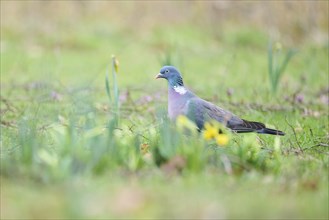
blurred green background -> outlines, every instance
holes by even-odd
[[[261,82],[267,79],[267,58],[259,59],[257,52],[265,51],[270,38],[281,43],[286,48],[291,47],[300,49],[302,58],[294,65],[303,65],[303,72],[294,71],[286,76],[296,78],[304,73],[314,84],[322,81],[311,80],[320,77],[325,80],[327,75],[326,68],[317,73],[309,73],[311,66],[323,64],[324,69],[326,63],[318,63],[316,57],[325,54],[328,41],[328,3],[324,1],[310,1],[296,2],[292,1],[250,2],[211,1],[207,2],[198,1],[160,2],[127,1],[123,2],[109,1],[28,1],[24,2],[4,1],[1,6],[1,33],[2,77],[7,82],[13,80],[23,82],[33,79],[57,81],[68,83],[76,82],[77,77],[88,82],[92,79],[96,85],[103,82],[103,69],[105,64],[109,62],[112,54],[116,54],[122,64],[120,68],[123,75],[119,80],[121,86],[149,86],[157,89],[159,83],[148,83],[161,66],[160,57],[168,53],[176,57],[175,64],[180,68],[188,82],[192,82],[196,75],[199,81],[195,89],[200,89],[205,83],[210,90],[225,86],[236,85],[236,81],[240,81],[247,88],[253,85],[255,77]],[[325,48],[320,52],[313,47]],[[219,80],[207,80],[214,76]],[[302,51],[309,52],[306,56]],[[322,80],[324,86],[326,81]]]
[[[155,218],[328,218],[328,74],[329,70],[328,61],[328,1],[1,1],[1,214],[1,218],[140,218],[144,217]],[[90,128],[103,128],[111,115],[111,109],[105,89],[105,75],[113,53],[120,62],[117,78],[120,91],[122,141],[119,146],[133,146],[130,133],[147,136],[146,145],[161,147],[159,133],[154,136],[151,131],[157,125],[156,114],[167,109],[167,84],[163,81],[153,79],[163,64],[170,63],[181,69],[185,84],[200,96],[251,120],[260,121],[285,131],[287,135],[279,140],[272,137],[261,137],[261,148],[267,159],[275,164],[263,170],[257,162],[249,161],[249,151],[234,153],[238,146],[245,146],[242,140],[224,152],[248,164],[248,168],[230,174],[223,166],[216,167],[207,162],[201,170],[185,166],[182,173],[168,175],[167,169],[155,164],[132,167],[122,162],[111,163],[107,160],[99,166],[106,170],[100,174],[88,170],[74,175],[70,173],[70,161],[76,157],[56,149],[57,143],[66,143],[69,150],[74,144],[72,132],[63,129],[64,125],[74,122],[86,130]],[[281,57],[291,48],[297,51],[282,74],[276,93],[272,92],[268,66],[268,46],[271,41]],[[24,162],[24,156],[14,156],[25,147],[36,146],[37,154],[31,153],[31,162]],[[95,135],[78,131],[77,136],[89,141]],[[280,148],[280,157],[269,154],[276,146]],[[103,143],[106,138],[99,136],[97,141],[89,143]],[[35,125],[35,133],[29,131]],[[79,156],[89,158],[82,152]],[[167,165],[171,167],[172,156]]]

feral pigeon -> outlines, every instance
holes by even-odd
[[[280,135],[284,135],[285,133],[281,131],[273,129],[267,128],[263,123],[257,122],[248,121],[240,118],[235,115],[229,111],[223,109],[211,103],[200,98],[186,88],[184,85],[182,77],[179,71],[175,67],[171,66],[165,66],[161,68],[160,73],[156,77],[156,79],[161,78],[165,78],[168,82],[168,114],[170,119],[175,120],[177,116],[184,115],[194,122],[197,126],[199,130],[202,130],[206,121],[216,120],[230,129],[235,132],[239,133],[254,132],[262,134]]]

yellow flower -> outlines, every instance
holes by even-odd
[[[230,139],[228,134],[226,134],[226,131],[224,126],[215,121],[211,122],[212,123],[207,122],[205,123],[204,128],[203,136],[205,140],[209,141],[214,139],[218,145],[223,146],[227,145]]]
[[[183,115],[179,115],[177,118],[177,121],[176,121],[178,125],[184,125],[188,123],[188,118],[187,117]]]
[[[280,51],[282,48],[282,44],[280,42],[276,42],[274,46],[274,48],[276,51]]]
[[[191,131],[196,132],[196,127],[195,123],[190,120],[185,116],[183,115],[179,115],[176,120],[176,125],[177,125],[179,129],[183,129],[185,128]]]
[[[115,72],[118,72],[119,62],[115,56],[116,55],[112,55],[112,58],[113,66],[115,70]]]
[[[216,143],[221,146],[226,146],[228,144],[229,140],[229,139],[228,135],[224,134],[218,134],[216,137]]]
[[[217,134],[218,136],[218,128],[215,126],[214,126],[208,122],[206,122],[204,126],[205,130],[204,131],[203,136],[205,140],[210,140],[216,137]]]

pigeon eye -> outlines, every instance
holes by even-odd
[[[165,69],[165,73],[169,73],[169,72],[168,68],[166,71]]]

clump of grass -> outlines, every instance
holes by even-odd
[[[280,168],[283,156],[280,150],[281,144],[277,144],[275,149],[265,149],[257,139],[257,135],[236,136],[225,131],[218,135],[219,125],[213,124],[208,124],[203,132],[197,132],[195,124],[182,116],[174,123],[163,114],[157,116],[158,123],[138,131],[129,129],[129,123],[123,120],[123,113],[120,115],[119,88],[117,83],[118,61],[113,55],[111,63],[106,69],[105,88],[110,106],[107,124],[97,123],[97,113],[90,103],[83,100],[84,105],[88,105],[85,111],[77,111],[81,109],[80,104],[65,116],[58,116],[58,121],[54,122],[41,133],[39,131],[42,126],[42,120],[34,120],[38,117],[38,111],[26,112],[18,127],[18,133],[10,132],[12,144],[20,148],[11,155],[5,155],[1,169],[5,175],[18,175],[23,172],[42,180],[65,179],[74,176],[97,175],[118,170],[126,170],[130,172],[138,172],[144,169],[156,169],[165,167],[164,171],[173,170],[185,173],[202,172],[211,169],[219,173],[226,173],[232,175],[253,171],[276,173]],[[27,168],[22,171],[22,167]]]
[[[106,91],[109,99],[110,105],[112,108],[113,117],[112,118],[110,121],[109,126],[118,126],[120,116],[119,105],[119,90],[118,88],[116,76],[118,71],[119,63],[115,56],[113,54],[112,56],[111,64],[112,70],[112,86],[113,90],[112,92],[114,97],[112,99],[111,90],[111,89],[109,77],[109,69],[110,69],[109,65],[107,66],[106,73],[106,77],[105,81]]]
[[[273,93],[276,93],[280,79],[281,79],[282,75],[291,59],[296,53],[297,51],[293,49],[289,49],[284,55],[282,51],[282,46],[280,42],[276,42],[273,46],[272,41],[270,41],[268,47],[268,70],[271,87]]]

